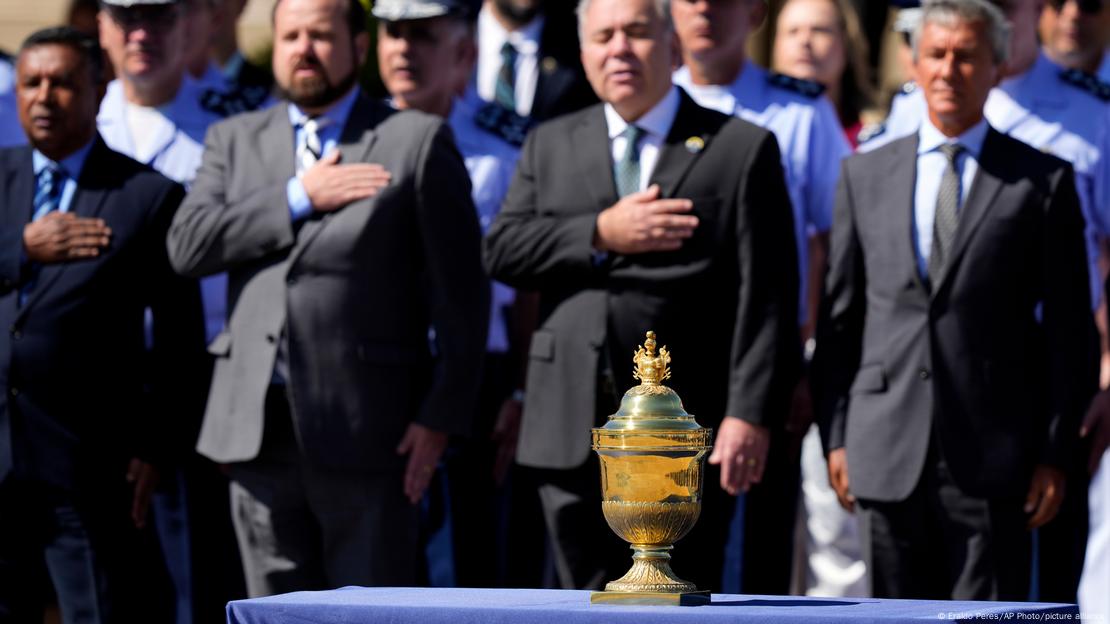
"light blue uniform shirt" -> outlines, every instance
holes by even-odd
[[[77,183],[95,138],[57,164],[65,175],[57,211],[63,213],[69,212],[72,201],[77,189]],[[42,171],[53,161],[36,149],[32,153],[32,163],[37,187],[37,180]]]
[[[921,124],[919,132],[914,203],[914,236],[919,273],[924,280],[928,277],[928,263],[931,252],[937,198],[943,176],[948,166],[948,159],[938,148],[947,143],[956,143],[964,148],[956,158],[956,166],[960,174],[960,201],[959,208],[961,212],[978,169],[978,163],[988,128],[987,122],[982,120],[977,124],[953,140],[947,137],[930,122]]]
[[[202,90],[196,82],[186,76],[173,100],[158,108],[160,114],[153,126],[145,130],[150,133],[152,150],[149,158],[138,159],[137,148],[127,121],[127,105],[121,81],[117,78],[109,84],[97,118],[98,129],[105,142],[111,149],[141,161],[165,176],[188,187],[194,179],[202,160],[204,137],[210,124],[220,120],[218,116],[201,108],[198,101]],[[227,280],[226,274],[221,273],[201,279],[201,289],[205,315],[206,337],[209,342],[221,331],[225,323]]]
[[[357,86],[346,95],[317,117],[317,119],[327,120],[317,132],[321,147],[321,156],[326,155],[337,147],[341,134],[360,91]],[[306,218],[312,213],[313,207],[300,178],[295,175],[287,182],[286,193],[291,219],[295,221]],[[288,117],[294,132],[294,155],[303,147],[306,139],[301,125],[310,117],[294,104],[290,102],[288,106]]]
[[[454,101],[448,121],[470,177],[472,188],[472,198],[476,208],[483,233],[487,231],[499,211],[510,186],[520,152],[519,148],[506,142],[496,135],[479,127],[475,120],[481,107],[485,104],[479,97],[472,85],[462,97]],[[509,339],[504,310],[516,300],[514,290],[500,282],[492,281],[490,321],[487,352],[504,353],[509,350]]]
[[[20,124],[16,102],[15,71],[12,62],[6,59],[0,59],[0,148],[12,146],[22,145],[27,143],[26,137]]]
[[[984,113],[988,123],[998,131],[1069,162],[1074,167],[1076,187],[1085,219],[1092,305],[1096,307],[1103,296],[1097,268],[1098,250],[1095,235],[1110,235],[1110,105],[1087,91],[1062,79],[1063,70],[1041,53],[1028,72],[1004,81],[992,91],[985,105]],[[919,89],[896,98],[883,132],[860,146],[861,151],[871,150],[917,131],[928,114],[924,94]]]
[[[772,84],[767,71],[747,60],[738,78],[730,85],[693,85],[688,68],[682,67],[674,73],[673,82],[682,88],[701,106],[739,117],[767,129],[775,135],[781,152],[787,186],[793,209],[800,275],[799,323],[806,321],[808,250],[808,233],[827,232],[831,228],[833,206],[841,159],[850,154],[851,150],[833,106],[824,96],[812,97]]]

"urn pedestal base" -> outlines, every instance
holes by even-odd
[[[701,606],[710,604],[710,591],[685,592],[681,593],[646,592],[596,591],[591,593],[590,602],[595,605],[606,605],[675,606]]]
[[[655,546],[633,545],[633,567],[620,579],[607,583],[605,592],[591,592],[591,604],[655,605],[692,606],[704,605],[710,603],[710,591],[698,591],[694,584],[678,578],[671,569],[670,564],[672,546]]]

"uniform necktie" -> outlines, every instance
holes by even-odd
[[[930,280],[934,285],[939,282],[945,270],[951,251],[958,225],[960,196],[960,175],[957,165],[959,154],[963,151],[963,147],[957,144],[944,144],[939,149],[947,159],[948,163],[942,178],[937,198],[934,219],[933,239],[928,266]]]
[[[628,125],[622,134],[626,139],[623,155],[616,164],[614,173],[617,190],[620,198],[639,191],[641,172],[638,143],[642,136],[644,131],[635,125]]]
[[[308,118],[301,124],[302,140],[298,148],[296,156],[297,169],[296,174],[300,177],[322,157],[322,144],[318,132],[328,125],[328,120],[324,118]]]
[[[495,86],[495,102],[505,108],[512,111],[516,111],[515,92],[515,65],[518,54],[515,48],[510,42],[506,41],[501,48],[502,65],[497,75]]]
[[[49,213],[59,208],[64,175],[56,164],[50,163],[40,172],[37,178],[37,187],[33,202],[33,211],[32,220],[37,220]]]

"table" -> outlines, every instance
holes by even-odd
[[[438,588],[347,588],[321,592],[301,592],[228,603],[228,624],[366,624],[383,621],[392,624],[469,624],[474,623],[599,624],[604,623],[655,624],[700,624],[713,622],[831,624],[883,624],[945,620],[967,622],[1001,621],[1018,622],[1078,621],[1077,606],[1057,604],[890,600],[843,598],[835,599],[715,594],[710,605],[697,607],[662,607],[589,605],[589,591],[561,590]]]

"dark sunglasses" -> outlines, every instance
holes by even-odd
[[[1091,15],[1099,13],[1103,6],[1103,0],[1074,0],[1077,4],[1079,11],[1085,14]],[[1052,7],[1055,11],[1059,12],[1069,0],[1048,0],[1047,4]]]

